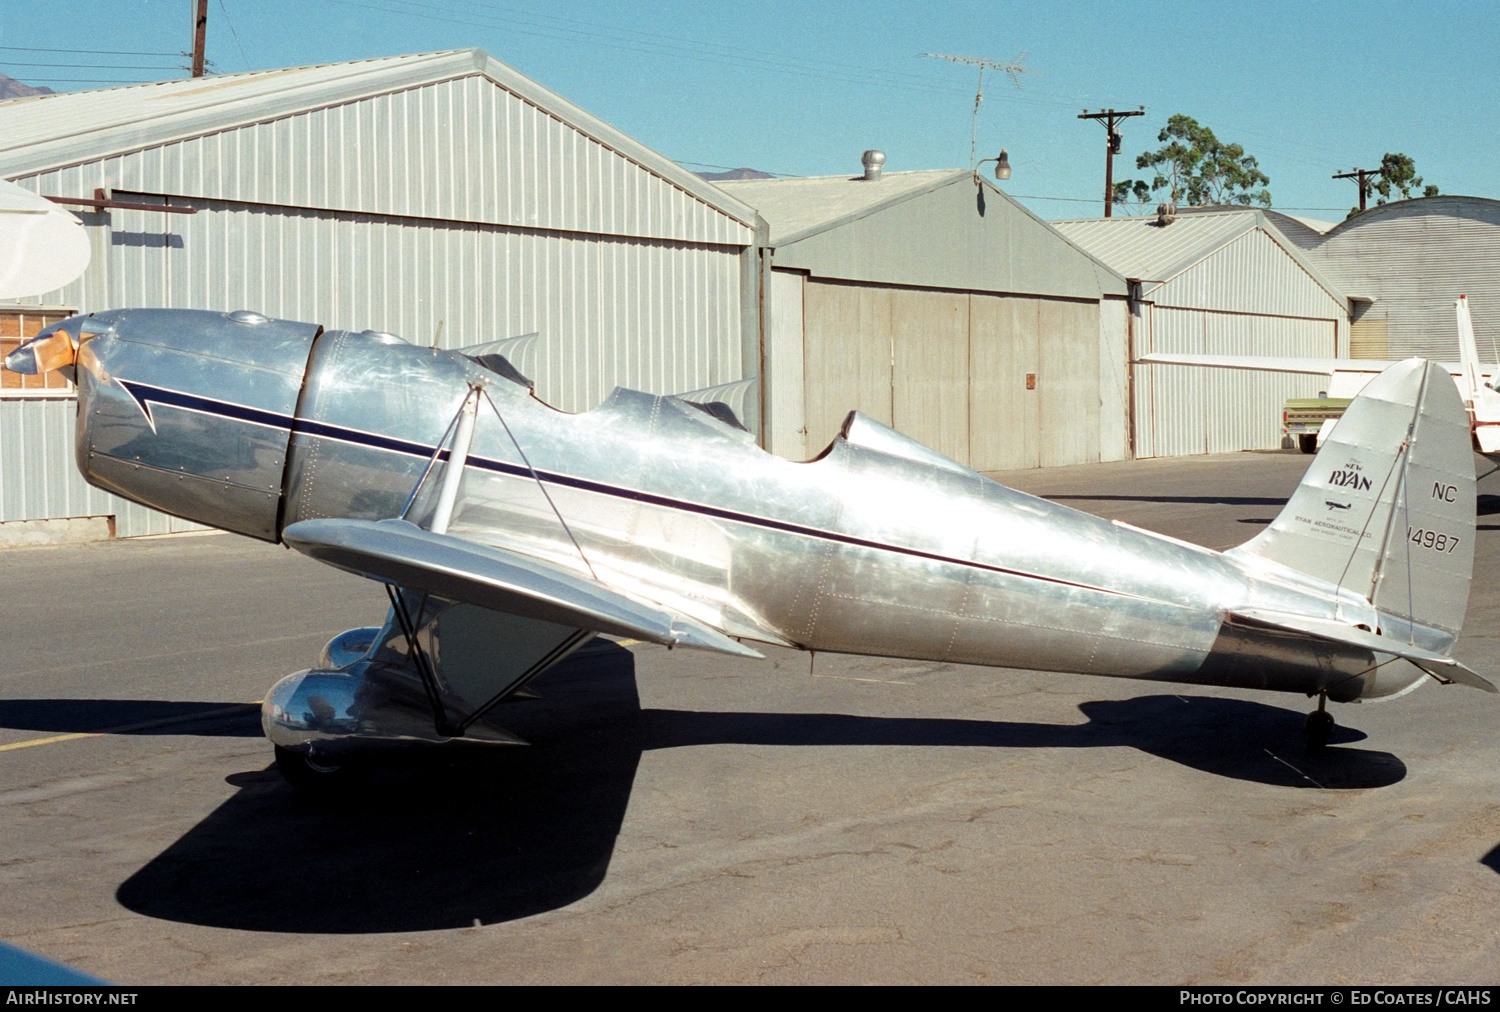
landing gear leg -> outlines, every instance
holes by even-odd
[[[287,781],[298,791],[313,797],[327,798],[344,795],[363,786],[371,776],[368,767],[358,764],[344,764],[336,765],[319,763],[303,755],[280,746],[275,746],[275,758],[277,767]]]
[[[1336,726],[1333,717],[1326,709],[1327,697],[1326,692],[1319,694],[1318,709],[1307,716],[1305,724],[1305,730],[1308,752],[1316,754],[1324,750]]]

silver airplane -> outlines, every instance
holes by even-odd
[[[287,779],[308,790],[339,786],[393,747],[519,742],[491,719],[497,707],[598,633],[759,658],[748,642],[826,651],[1293,692],[1319,699],[1307,722],[1310,745],[1321,748],[1334,726],[1325,703],[1401,695],[1426,680],[1496,689],[1450,655],[1465,615],[1474,554],[1475,494],[1468,417],[1444,369],[1416,358],[1391,366],[1356,397],[1277,520],[1247,544],[1222,553],[1070,509],[1005,487],[856,412],[819,457],[800,464],[765,453],[726,410],[619,388],[596,410],[568,415],[543,404],[509,361],[486,345],[452,352],[414,346],[387,333],[338,331],[241,312],[119,310],[59,322],[6,358],[9,369],[64,368],[77,384],[76,462],[89,483],[165,512],[275,543],[385,585],[392,603],[384,624],[335,636],[314,668],[284,677],[265,696],[262,722]]]

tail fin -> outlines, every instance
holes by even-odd
[[[1461,294],[1455,302],[1460,360],[1464,398],[1472,400],[1482,387],[1477,345],[1466,296]]]
[[[1384,635],[1444,652],[1456,641],[1466,609],[1472,573],[1476,507],[1470,430],[1466,410],[1446,369],[1419,359],[1410,359],[1387,368],[1354,399],[1321,448],[1287,506],[1267,530],[1231,553],[1265,559],[1355,593],[1373,603]]]

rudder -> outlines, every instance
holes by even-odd
[[[1410,359],[1387,368],[1354,399],[1321,448],[1284,510],[1265,531],[1230,554],[1262,558],[1355,593],[1374,604],[1383,634],[1445,653],[1457,638],[1467,605],[1474,553],[1475,505],[1472,441],[1467,412],[1446,369],[1422,359]]]

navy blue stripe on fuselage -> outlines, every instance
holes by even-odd
[[[906,556],[1118,596],[1133,597],[1137,595],[1088,584],[872,540],[742,512],[539,469],[534,472],[523,465],[470,454],[466,465],[482,470],[636,502],[849,546],[896,553]],[[187,409],[355,445],[426,459],[437,453],[438,460],[447,460],[450,452],[424,443],[268,411],[125,380],[118,380],[150,419],[148,402]]]
[[[149,407],[152,403],[225,417],[258,425],[287,430],[291,428],[292,417],[278,413],[128,380],[118,379],[119,383],[133,399],[154,428],[154,418]]]

